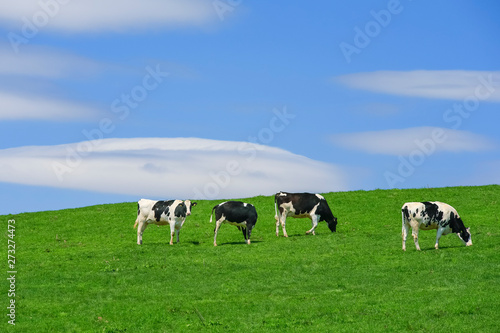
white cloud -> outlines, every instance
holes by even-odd
[[[472,98],[494,102],[500,102],[500,71],[477,71],[455,70],[418,70],[416,71],[385,71],[367,72],[344,75],[334,78],[338,82],[352,88],[387,94],[418,97],[442,99],[461,100]]]
[[[164,26],[202,26],[212,21],[217,17],[211,1],[201,0],[101,0],[67,1],[54,0],[50,1],[28,0],[0,2],[0,20],[9,22],[11,26],[21,26],[26,25],[26,21],[30,22],[36,29],[53,29],[65,32],[86,32],[117,31]]]
[[[90,119],[96,116],[99,112],[99,110],[81,105],[73,102],[32,95],[17,93],[8,93],[0,91],[0,120],[40,120],[67,121],[77,119]]]
[[[54,97],[49,97],[40,92],[27,92],[32,85],[41,86],[61,78],[84,78],[89,75],[98,74],[106,68],[113,67],[79,56],[49,48],[29,45],[24,46],[23,52],[16,53],[4,44],[0,44],[0,80],[1,84],[0,91],[0,120],[42,120],[65,121],[79,119],[94,119],[100,111],[95,108],[76,101],[67,100]]]
[[[495,144],[483,136],[466,131],[457,130],[434,127],[415,127],[413,128],[349,133],[332,135],[331,139],[334,144],[341,147],[354,150],[358,150],[373,154],[400,155],[408,154],[416,149],[431,153],[438,152],[475,152],[489,150],[495,148]]]
[[[53,49],[43,47],[28,45],[23,46],[23,52],[16,53],[8,46],[4,44],[0,44],[0,75],[12,75],[47,78],[58,78],[72,76],[76,74],[81,75],[86,75],[99,72],[104,69],[104,65],[89,59]]]
[[[95,73],[96,74],[104,69],[104,65],[89,59],[47,48],[27,45],[23,51],[19,53],[14,52],[4,44],[0,44],[0,77],[2,84],[0,91],[0,120],[42,120],[65,121],[79,119],[90,119],[95,118],[99,110],[78,102],[46,96],[41,93],[26,92],[32,83],[33,78],[40,79],[40,85],[55,79],[80,77]]]
[[[138,139],[108,139],[53,146],[33,146],[0,150],[0,181],[31,185],[37,185],[111,193],[128,194],[140,197],[163,198],[233,198],[275,193],[280,190],[321,192],[347,190],[346,175],[340,167],[306,158],[278,148],[244,142],[221,141],[195,138],[140,138]]]

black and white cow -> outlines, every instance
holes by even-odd
[[[281,224],[284,236],[288,237],[285,227],[286,225],[286,218],[289,216],[297,218],[310,218],[312,222],[312,228],[305,233],[315,235],[315,229],[320,221],[326,221],[330,230],[334,233],[336,231],[337,219],[332,213],[325,198],[319,194],[303,193],[292,193],[280,192],[275,194],[275,202],[276,236],[279,236],[279,224]]]
[[[195,202],[178,200],[158,201],[146,199],[142,199],[138,201],[138,213],[134,228],[138,226],[137,233],[137,244],[142,245],[142,235],[148,224],[165,225],[169,224],[171,233],[170,245],[173,245],[174,232],[177,238],[177,244],[179,241],[179,233],[184,223],[187,216],[191,215],[191,208],[198,204]]]
[[[214,231],[214,246],[217,246],[216,240],[218,231],[222,223],[226,223],[237,226],[243,233],[246,243],[250,245],[250,238],[252,230],[256,223],[258,216],[255,207],[251,204],[238,201],[227,201],[214,206],[210,218],[210,224],[212,221],[212,217],[215,210],[216,225]]]
[[[463,222],[456,210],[451,206],[445,203],[439,202],[407,202],[402,207],[402,249],[406,251],[406,239],[411,226],[415,245],[417,250],[421,250],[418,241],[418,235],[419,229],[426,230],[437,229],[437,233],[435,245],[435,249],[438,249],[438,243],[441,236],[451,232],[456,233],[461,240],[468,246],[472,245],[470,229],[465,227]]]

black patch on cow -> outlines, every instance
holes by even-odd
[[[429,224],[433,222],[434,221],[440,223],[443,219],[443,211],[439,210],[439,209],[438,205],[430,202],[422,202],[425,206],[425,212],[429,217]]]
[[[316,194],[308,193],[292,193],[280,192],[275,195],[275,204],[279,207],[280,215],[284,213],[281,204],[291,202],[295,211],[295,215],[300,215],[309,214],[319,202],[319,205],[315,213],[321,217],[317,222],[326,221],[330,230],[334,233],[336,231],[337,221],[330,209],[327,202],[324,198],[320,199]]]
[[[458,233],[462,230],[461,229],[457,220],[457,218],[453,212],[451,212],[450,215],[450,226],[452,230],[453,233]],[[465,226],[464,228],[463,223],[462,221],[462,226],[465,230]]]
[[[154,211],[155,219],[158,223],[160,221],[161,217],[163,214],[168,215],[170,206],[172,205],[175,200],[170,200],[166,201],[158,201],[153,205],[152,210]]]
[[[409,221],[410,215],[408,207],[406,205],[402,208],[402,212],[406,221]],[[415,218],[415,215],[414,216]]]
[[[246,227],[239,227],[240,231],[241,229],[245,238],[245,239],[249,239],[251,235],[252,230],[256,223],[258,216],[256,210],[254,206],[250,204],[237,201],[227,201],[227,202],[217,205],[212,209],[212,213],[215,211],[216,222],[224,215],[226,221],[238,223],[246,222]]]
[[[179,203],[175,209],[174,214],[175,217],[186,217],[187,209],[186,205],[182,202],[180,203]]]

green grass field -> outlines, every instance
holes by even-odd
[[[311,225],[308,219],[287,219],[288,239],[275,236],[274,205],[272,196],[243,199],[256,206],[259,218],[253,232],[251,245],[244,244],[243,234],[234,226],[223,225],[218,236],[218,247],[213,247],[213,224],[208,223],[212,207],[222,201],[199,201],[181,231],[179,244],[169,245],[169,226],[150,226],[145,230],[142,247],[136,244],[136,231],[133,227],[136,215],[136,203],[112,204],[65,210],[0,216],[4,230],[2,247],[5,251],[1,286],[3,315],[0,331],[39,332],[259,332],[276,331],[317,332],[498,332],[500,315],[500,231],[499,210],[500,186],[493,186],[342,192],[323,194],[339,222],[336,233],[331,233],[324,222],[319,223],[315,236],[305,234]],[[421,231],[419,241],[422,251],[417,253],[410,234],[406,253],[401,250],[401,207],[405,201],[435,200],[449,203],[457,209],[467,227],[471,228],[473,247],[465,247],[455,234],[441,237],[439,250],[434,249],[435,231]],[[15,218],[16,266],[16,327],[8,325],[8,313],[7,222]]]

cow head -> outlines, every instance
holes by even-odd
[[[465,229],[458,233],[457,234],[460,239],[467,245],[465,246],[471,246],[472,244],[470,229],[471,228],[465,228]]]
[[[465,228],[464,224],[462,220],[459,216],[453,216],[452,214],[450,223],[452,228],[453,232],[455,232],[460,239],[467,245],[465,246],[471,246],[472,244],[470,229],[471,228]]]
[[[191,215],[191,208],[197,205],[197,203],[196,202],[192,202],[189,200],[185,200],[184,203],[186,206],[187,210],[186,215],[189,216]]]
[[[336,232],[337,220],[337,218],[336,217],[332,215],[333,216],[331,220],[328,220],[326,221],[330,230],[332,231],[330,232]]]

